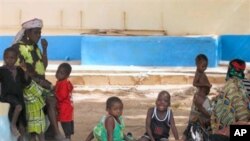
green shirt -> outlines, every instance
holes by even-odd
[[[96,140],[99,141],[105,141],[109,140],[107,138],[107,131],[105,127],[105,121],[107,117],[108,116],[103,116],[97,125],[94,127],[93,132],[94,135]],[[115,122],[115,125],[113,133],[113,141],[124,141],[124,132],[123,132],[125,128],[125,126],[122,116],[119,117],[120,123],[118,123],[114,118]]]

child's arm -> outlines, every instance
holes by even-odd
[[[94,135],[92,130],[85,140],[86,141],[92,141],[90,140],[94,139]]]
[[[147,113],[146,122],[146,131],[149,136],[151,140],[151,141],[155,141],[155,140],[152,134],[151,127],[150,129],[151,123],[151,117],[153,113],[153,109],[155,108],[151,107],[153,108],[149,108]]]
[[[179,140],[179,137],[178,132],[176,127],[175,122],[172,111],[171,109],[170,119],[170,123],[172,132],[175,138],[175,140]]]
[[[113,117],[112,116],[108,116],[105,121],[105,127],[107,131],[107,140],[109,141],[113,141],[113,133],[115,125],[115,122]]]

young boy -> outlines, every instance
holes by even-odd
[[[211,88],[212,86],[209,81],[207,75],[206,77],[205,71],[207,68],[208,63],[208,59],[207,59],[206,55],[202,54],[201,54],[197,55],[197,56],[195,60],[196,64],[196,70],[193,82],[193,86],[197,87],[197,89],[198,89],[203,86]]]
[[[59,121],[61,122],[61,125],[65,134],[65,137],[69,140],[71,139],[71,135],[74,134],[74,130],[73,113],[73,107],[72,94],[73,86],[69,80],[68,79],[70,75],[72,69],[69,63],[63,63],[59,65],[59,66],[56,73],[57,82],[55,88],[56,98],[57,98],[58,120]]]
[[[161,91],[158,95],[156,102],[156,106],[154,107],[149,108],[148,111],[146,121],[146,133],[141,138],[139,141],[168,141],[169,134],[170,128],[176,140],[180,140],[179,139],[178,133],[176,128],[174,119],[172,111],[169,107],[170,105],[170,94],[166,91]]]

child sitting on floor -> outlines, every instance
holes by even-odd
[[[180,140],[179,139],[178,133],[176,128],[174,119],[172,111],[169,106],[170,106],[170,94],[166,91],[161,91],[158,95],[156,102],[156,106],[154,107],[149,108],[148,111],[146,119],[146,132],[141,138],[139,141],[168,141],[170,128],[176,140]]]
[[[133,140],[131,136],[129,139],[126,135],[125,137],[124,133],[125,125],[122,117],[123,109],[123,104],[120,98],[116,97],[110,97],[106,102],[106,110],[108,113],[108,114],[102,117],[99,123],[95,126],[93,130],[88,136],[86,139],[86,141],[90,141],[95,138],[98,141],[129,141]]]

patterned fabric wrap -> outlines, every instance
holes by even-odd
[[[237,77],[241,79],[244,79],[245,75],[244,76],[244,71],[246,67],[245,62],[243,60],[237,59],[233,59],[235,60],[230,61],[227,73],[226,80],[232,77]]]
[[[45,116],[43,110],[41,109],[42,110],[31,112],[27,112],[27,116],[26,114],[28,121],[27,132],[32,133],[33,133],[33,132],[38,134],[43,133],[45,132],[46,126]]]
[[[44,89],[35,82],[33,81],[32,80],[31,84],[24,89],[24,95],[26,107],[26,109],[28,112],[32,112],[37,111],[43,108],[45,105],[44,98],[43,100],[42,94]]]
[[[105,127],[105,121],[107,117],[108,116],[103,116],[97,125],[94,127],[93,132],[94,136],[97,141],[107,141],[107,131]],[[115,122],[115,127],[113,133],[113,141],[125,141],[124,138],[124,131],[123,133],[125,126],[122,116],[120,116],[119,119],[121,123],[119,124],[114,118]]]
[[[26,114],[28,122],[28,124],[27,131],[30,133],[34,132],[40,134],[40,133],[45,131],[46,124],[45,121],[45,116],[43,110],[43,106],[44,108],[45,104],[44,100],[42,96],[43,90],[43,88],[37,84],[33,81],[32,80],[31,84],[24,89],[24,94],[26,109]]]
[[[228,80],[225,85],[222,93],[216,98],[215,103],[211,118],[211,124],[213,131],[215,131],[223,128],[224,127],[228,126],[233,123],[239,121],[248,121],[250,118],[250,111],[248,108],[248,104],[245,90],[242,82],[239,78],[235,77]]]

